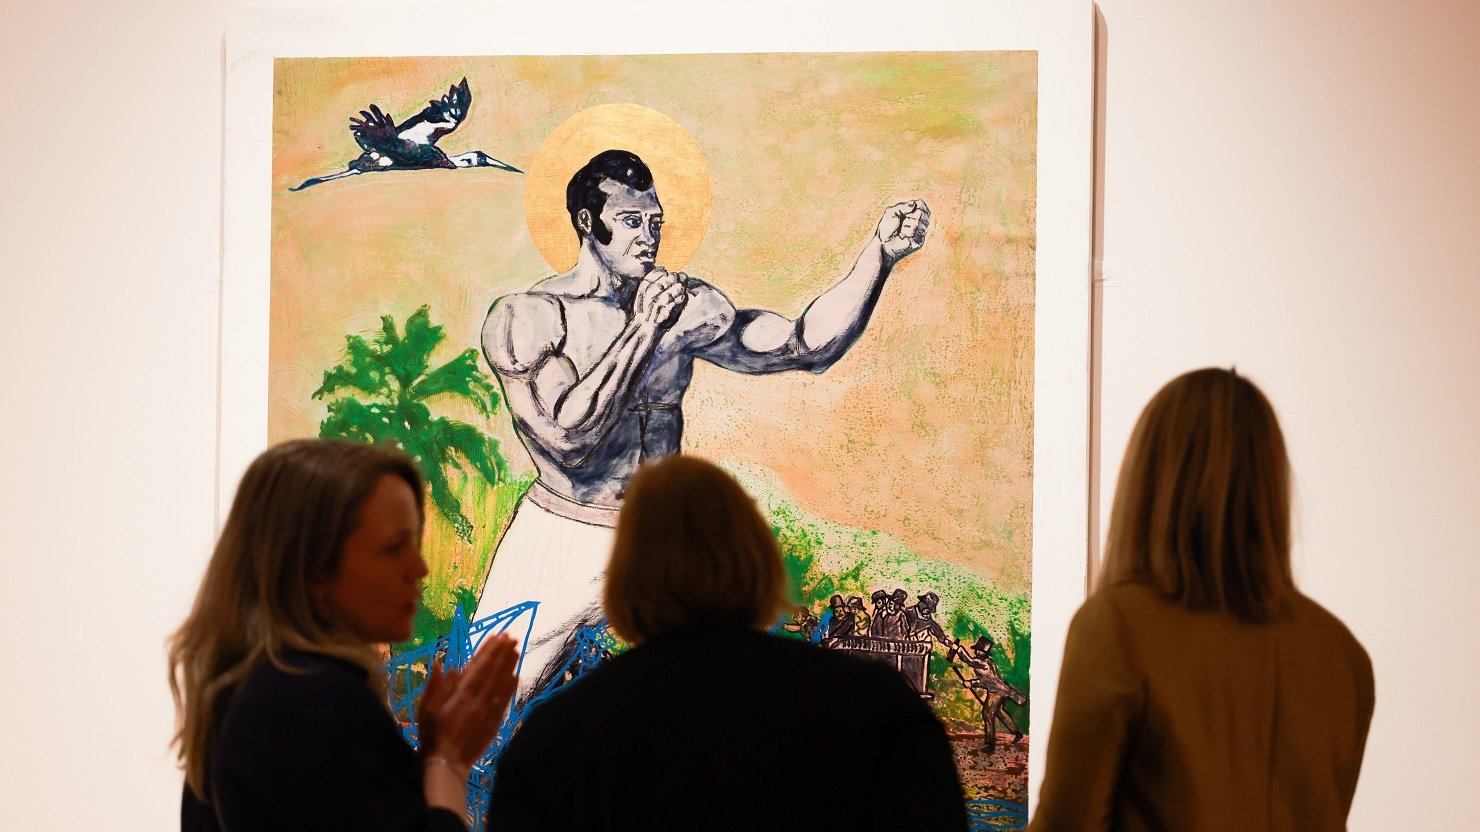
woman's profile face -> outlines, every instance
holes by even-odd
[[[423,579],[429,572],[421,553],[422,524],[413,490],[405,481],[394,475],[383,475],[359,510],[356,526],[345,543],[338,570],[318,588],[318,599],[332,615],[356,637],[370,644],[409,640]]]

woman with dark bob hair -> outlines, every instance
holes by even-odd
[[[807,830],[837,824],[856,830],[966,830],[965,808],[947,737],[933,714],[895,669],[766,633],[790,607],[787,577],[775,539],[751,498],[733,478],[714,465],[694,457],[672,456],[642,467],[629,484],[617,523],[604,598],[609,624],[633,647],[534,709],[499,758],[489,812],[494,832],[554,830]]]
[[[1042,790],[1030,831],[1095,830],[1266,830],[1286,832],[1345,829],[1375,700],[1371,664],[1364,650],[1339,620],[1297,590],[1291,572],[1291,477],[1285,444],[1273,409],[1258,387],[1232,370],[1202,369],[1174,378],[1150,401],[1134,429],[1117,484],[1100,585],[1077,613],[1069,629]]]
[[[241,482],[188,619],[172,639],[169,652],[170,680],[179,716],[178,750],[187,775],[181,814],[183,832],[263,830],[463,831],[469,766],[487,749],[505,713],[516,683],[514,641],[504,636],[480,650],[464,672],[432,670],[418,710],[422,756],[407,746],[387,705],[378,645],[409,639],[427,565],[421,556],[423,482],[409,457],[388,448],[327,440],[299,440],[276,445],[254,460]]]

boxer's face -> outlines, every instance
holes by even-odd
[[[661,238],[663,211],[654,188],[638,191],[608,178],[598,186],[608,196],[598,219],[610,232],[611,240],[603,244],[596,235],[587,235],[604,265],[614,274],[629,279],[638,279],[646,275],[655,265]]]

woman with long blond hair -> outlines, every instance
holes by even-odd
[[[243,477],[189,617],[169,645],[170,680],[179,718],[178,747],[186,778],[181,816],[183,832],[273,830],[463,830],[469,769],[491,742],[514,691],[515,644],[505,637],[481,650],[463,673],[433,669],[418,712],[422,755],[407,746],[386,704],[378,645],[408,639],[427,566],[422,558],[423,486],[411,459],[393,449],[346,442],[301,439],[272,447],[254,461]]]
[[[657,832],[788,830],[840,824],[851,830],[966,831],[968,819],[948,740],[941,724],[895,668],[766,633],[791,608],[787,576],[772,531],[740,484],[720,468],[693,456],[671,456],[642,467],[630,482],[619,515],[603,595],[612,630],[634,646],[533,710],[500,756],[490,806],[492,832],[618,832],[639,829]]]
[[[1362,647],[1338,619],[1297,590],[1291,571],[1291,478],[1285,443],[1273,409],[1258,387],[1232,370],[1202,369],[1171,380],[1147,405],[1130,439],[1115,496],[1100,584],[1071,622],[1033,832],[1104,830],[1164,830],[1306,832],[1345,829],[1375,700],[1371,663]]]

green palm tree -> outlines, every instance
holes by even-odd
[[[435,369],[429,369],[432,351],[445,339],[444,327],[431,324],[429,306],[422,306],[405,321],[404,333],[398,332],[392,316],[381,316],[381,330],[369,339],[353,334],[347,336],[343,361],[325,372],[322,384],[311,396],[318,400],[342,392],[350,393],[328,402],[328,414],[319,427],[320,436],[370,443],[393,442],[414,459],[428,485],[432,504],[451,524],[460,539],[471,543],[473,527],[449,483],[448,468],[464,471],[464,462],[493,486],[505,478],[508,472],[497,441],[469,423],[432,415],[427,401],[440,396],[453,396],[471,402],[484,417],[493,417],[501,403],[497,386],[478,368],[476,350],[469,348]]]

